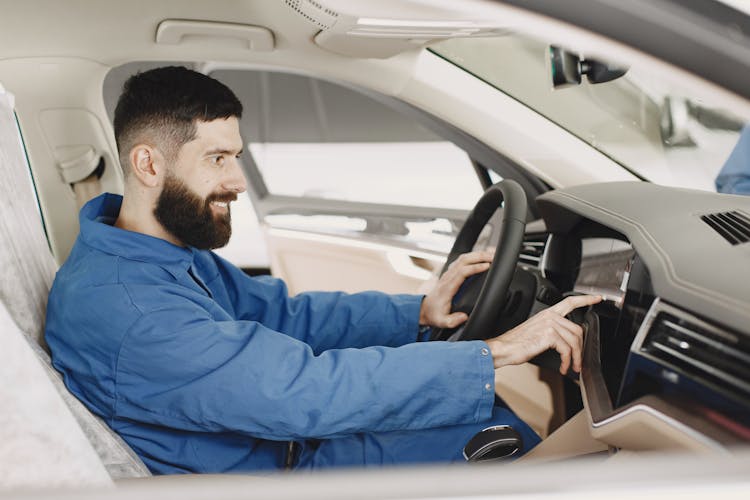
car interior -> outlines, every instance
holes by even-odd
[[[291,294],[312,290],[380,290],[390,293],[425,293],[458,254],[475,249],[496,248],[498,257],[489,271],[465,283],[453,307],[471,314],[465,327],[432,331],[433,342],[491,338],[571,294],[598,294],[605,300],[570,317],[585,328],[583,372],[559,375],[559,357],[551,350],[524,364],[500,369],[495,392],[542,437],[542,443],[518,460],[491,464],[530,477],[534,467],[574,464],[583,457],[605,466],[598,481],[605,481],[609,470],[630,459],[644,463],[655,452],[711,458],[710,474],[740,476],[747,471],[750,418],[750,197],[716,194],[712,181],[750,115],[750,91],[677,62],[563,17],[559,10],[482,0],[460,2],[302,0],[190,2],[35,0],[0,3],[0,263],[0,399],[0,490],[119,489],[125,494],[153,494],[148,485],[177,479],[153,477],[135,452],[67,390],[62,376],[53,368],[43,334],[47,293],[78,234],[78,208],[100,193],[124,191],[112,125],[113,110],[123,82],[133,73],[169,64],[184,65],[222,81],[236,93],[246,109],[239,126],[247,146],[242,158],[249,192],[233,206],[234,235],[228,247],[217,252],[250,274],[271,274],[286,280]],[[724,52],[750,66],[748,16],[721,4],[714,19],[734,13],[738,28],[734,35],[723,33]],[[197,497],[214,489],[240,496],[239,478],[193,478]],[[476,485],[465,494],[499,491],[478,469],[455,472]],[[255,476],[257,491],[294,497],[293,490],[262,489],[286,478]],[[664,467],[688,478],[692,465]],[[357,490],[338,482],[341,497]],[[511,493],[521,479],[511,479],[503,487]],[[671,10],[672,22],[684,13]],[[403,497],[420,493],[404,488]]]

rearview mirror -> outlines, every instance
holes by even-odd
[[[616,67],[593,59],[580,59],[578,55],[564,50],[556,46],[549,46],[549,58],[551,69],[552,82],[554,88],[561,88],[572,85],[579,85],[582,80],[582,76],[586,75],[588,82],[594,84],[602,83],[611,81],[622,76],[627,72],[627,68]]]

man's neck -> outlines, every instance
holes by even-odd
[[[164,229],[156,219],[153,213],[153,203],[142,200],[135,201],[132,196],[128,196],[126,191],[119,214],[114,226],[118,228],[147,235],[165,240],[177,246],[186,246],[181,242]]]

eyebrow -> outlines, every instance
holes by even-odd
[[[236,150],[232,150],[221,148],[217,148],[209,150],[205,153],[206,156],[219,154],[228,155],[238,155],[242,154],[243,150],[243,148],[242,148],[237,152],[234,151]]]

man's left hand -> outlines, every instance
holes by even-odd
[[[433,289],[425,296],[421,306],[419,324],[442,328],[454,328],[467,321],[468,315],[461,312],[451,313],[452,299],[467,277],[486,271],[489,267],[494,255],[494,250],[472,252],[460,255],[448,268],[438,281]]]

